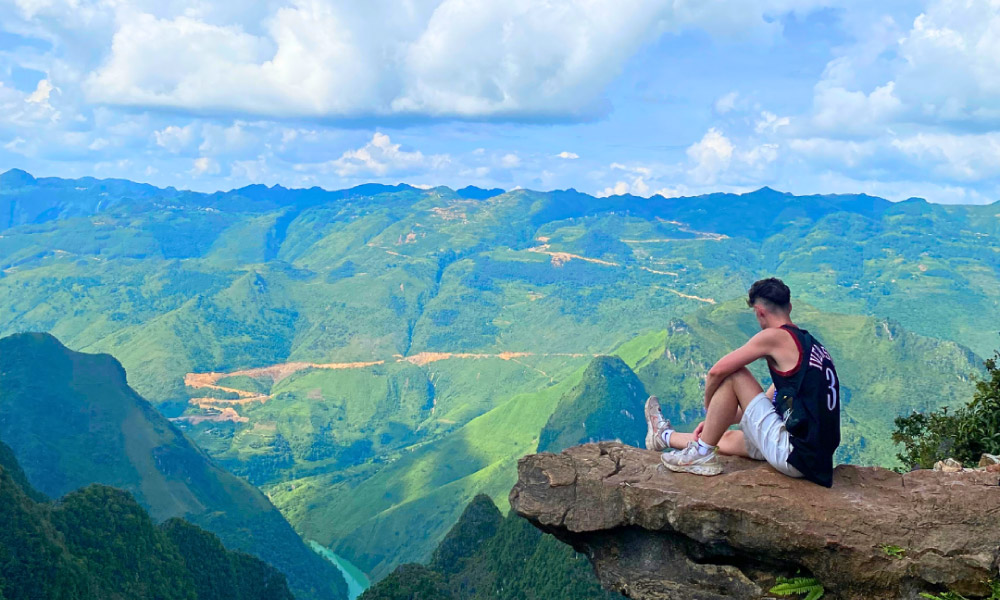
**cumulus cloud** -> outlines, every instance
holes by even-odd
[[[199,157],[193,161],[192,174],[196,176],[207,175],[215,175],[219,173],[221,169],[218,163],[213,159],[209,157]]]
[[[182,127],[171,125],[160,130],[154,131],[153,135],[156,145],[163,148],[172,153],[178,153],[189,147],[194,140],[195,136],[194,126],[190,124]]]
[[[934,0],[914,21],[909,33],[899,41],[898,51],[903,60],[895,80],[899,93],[919,117],[948,123],[967,122],[1000,126],[1000,3],[993,1]]]
[[[201,154],[239,156],[255,155],[261,140],[256,131],[257,128],[240,121],[236,121],[232,125],[225,127],[210,123],[206,124],[202,129],[202,141],[198,149]]]
[[[605,197],[613,195],[617,195],[630,194],[638,196],[646,196],[650,195],[650,186],[648,182],[653,173],[649,167],[641,166],[629,166],[618,162],[610,164],[610,168],[615,171],[623,171],[624,180],[619,180],[614,184],[596,192],[597,197]]]
[[[531,0],[413,0],[402,7],[394,0],[375,0],[363,4],[321,0],[294,0],[282,7],[263,2],[241,13],[212,3],[177,1],[161,5],[135,0],[128,2],[86,2],[88,10],[113,12],[113,33],[108,54],[84,81],[90,100],[107,104],[181,110],[204,114],[226,110],[271,117],[359,118],[376,116],[534,119],[549,117],[563,119],[589,116],[604,108],[603,91],[639,47],[664,33],[699,28],[721,37],[772,36],[781,29],[774,15],[825,4],[819,0],[725,0],[709,4],[696,0],[625,0],[615,3],[558,0],[542,3]],[[33,5],[24,12],[55,14],[46,7],[57,0],[19,0]]]
[[[686,151],[691,167],[688,172],[692,182],[703,185],[714,184],[721,180],[746,182],[761,174],[766,167],[777,160],[779,155],[779,148],[777,144],[765,142],[752,141],[739,148],[718,129],[710,128],[699,141],[688,147]]]
[[[500,163],[502,167],[507,168],[513,168],[519,166],[521,163],[521,159],[517,154],[513,153],[507,153],[500,158]]]
[[[690,172],[693,179],[701,183],[712,183],[720,173],[728,169],[733,157],[734,147],[730,140],[715,128],[711,128],[701,140],[691,145],[687,150],[687,155],[695,165]]]
[[[360,175],[371,175],[382,176],[392,173],[410,173],[418,169],[436,169],[448,163],[449,157],[442,155],[425,156],[420,150],[408,151],[401,149],[401,144],[394,144],[388,135],[376,132],[370,141],[360,148],[346,151],[337,159],[329,162],[328,166],[342,177],[352,177]]]
[[[992,179],[1000,177],[1000,133],[993,133],[961,135],[934,133],[922,133],[907,137],[892,140],[891,145],[918,165],[932,169],[936,174],[956,181],[973,182]]]
[[[556,155],[556,156],[563,159],[572,160],[579,159],[579,155],[573,152],[563,151]]]
[[[895,83],[890,82],[866,94],[860,91],[851,91],[839,86],[818,85],[815,100],[815,114],[812,120],[816,130],[835,135],[854,134],[878,134],[900,114],[903,103],[894,95]]]
[[[894,124],[915,124],[988,130],[1000,127],[1000,3],[993,1],[929,0],[924,9],[908,26],[901,27],[890,19],[873,22],[869,29],[857,34],[858,41],[828,63],[822,79],[815,85],[813,114],[796,129],[800,132],[822,133],[833,136],[880,136]]]
[[[35,91],[29,95],[26,99],[27,102],[38,104],[47,104],[52,91],[56,88],[46,79],[42,79],[38,83]]]

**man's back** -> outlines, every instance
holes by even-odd
[[[794,466],[808,479],[824,486],[832,485],[832,456],[840,441],[840,392],[839,379],[832,358],[824,346],[807,331],[792,325],[786,325],[781,328],[788,332],[799,348],[800,357],[798,365],[788,371],[779,371],[772,367],[771,374],[775,387],[774,403],[776,411],[786,418],[785,425],[792,439],[793,448],[787,462]]]

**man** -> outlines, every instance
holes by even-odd
[[[715,476],[723,471],[718,454],[735,455],[766,461],[777,470],[791,477],[803,478],[827,487],[832,486],[833,454],[840,441],[840,388],[837,373],[829,353],[809,332],[795,326],[790,319],[791,305],[789,288],[778,278],[756,281],[749,290],[748,304],[753,310],[761,329],[743,346],[723,357],[708,371],[705,393],[706,418],[691,434],[675,432],[662,416],[658,400],[653,396],[647,400],[645,410],[647,425],[646,447],[655,450],[677,449],[661,455],[662,463],[672,471]],[[773,383],[765,393],[746,366],[761,358],[766,360]],[[740,431],[728,430],[729,426],[739,423]]]

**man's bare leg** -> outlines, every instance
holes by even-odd
[[[761,386],[747,368],[743,368],[728,376],[716,391],[710,401],[704,426],[700,438],[703,443],[713,446],[718,446],[737,415],[746,410],[752,400],[764,391]],[[738,441],[743,443],[742,432]],[[735,436],[728,436],[735,442]],[[745,445],[742,452],[745,456]]]
[[[709,411],[700,437],[706,444],[717,446],[719,453],[727,455],[748,456],[742,431],[728,431],[729,426],[740,423],[744,406],[763,390],[760,385],[749,371],[744,368],[726,378],[715,393],[709,405]],[[671,448],[681,450],[685,448],[696,439],[693,433],[673,432],[668,439]],[[749,400],[741,403],[741,398],[749,396]]]
[[[717,445],[719,453],[723,455],[749,457],[742,432],[735,430],[726,430]],[[691,441],[696,441],[692,433],[673,432],[670,437],[670,447],[676,449],[684,449]]]

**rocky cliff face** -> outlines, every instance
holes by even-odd
[[[953,473],[918,471],[902,475],[884,469],[847,466],[836,467],[832,490],[785,477],[763,463],[727,457],[725,474],[710,478],[671,473],[659,466],[658,454],[610,442],[573,447],[560,454],[539,453],[520,459],[518,482],[510,493],[511,506],[522,516],[589,556],[603,585],[638,600],[742,598],[766,598],[778,576],[814,576],[825,586],[827,598],[858,599],[918,599],[920,593],[950,590],[969,596],[988,595],[986,581],[997,577],[1000,556],[1000,473],[979,471]]]

